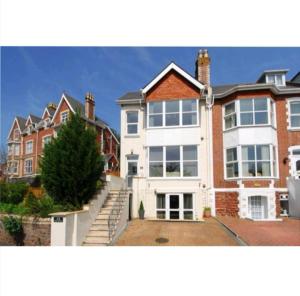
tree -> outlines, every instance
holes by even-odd
[[[100,148],[96,141],[96,132],[91,128],[86,126],[79,113],[71,114],[70,120],[64,125],[60,129],[56,138],[46,145],[44,151],[44,156],[41,161],[40,165],[41,171],[41,180],[48,194],[57,202],[63,204],[71,204],[77,208],[81,208],[84,203],[88,202],[96,191],[96,185],[103,171],[104,166],[104,162],[100,152]]]

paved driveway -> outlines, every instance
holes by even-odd
[[[206,220],[205,222],[177,222],[138,220],[130,221],[126,230],[115,244],[119,246],[237,246],[239,243],[236,238],[219,223],[215,219],[211,218]]]
[[[284,218],[283,221],[269,222],[261,222],[248,220],[229,217],[218,217],[218,219],[233,231],[245,242],[249,245],[254,246],[300,246],[300,220],[288,218]]]

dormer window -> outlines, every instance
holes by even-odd
[[[284,75],[281,73],[277,74],[267,74],[266,77],[266,83],[270,83],[280,86],[284,86],[285,84],[285,75]]]

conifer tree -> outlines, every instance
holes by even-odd
[[[46,144],[44,151],[44,156],[41,160],[40,164],[41,172],[41,180],[48,194],[57,202],[63,204],[70,204],[79,209],[82,205],[90,200],[96,190],[96,185],[103,171],[104,165],[103,159],[100,153],[100,148],[96,141],[96,132],[90,127],[86,127],[85,123],[78,112],[76,114],[72,114],[67,123],[61,126],[56,137],[50,143]]]

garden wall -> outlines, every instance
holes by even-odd
[[[23,217],[23,227],[25,235],[24,242],[24,246],[50,246],[51,228],[51,223],[50,218],[45,218]],[[2,222],[0,220],[0,246],[11,246],[15,245],[13,239],[5,230]],[[6,215],[1,214],[0,219]]]

